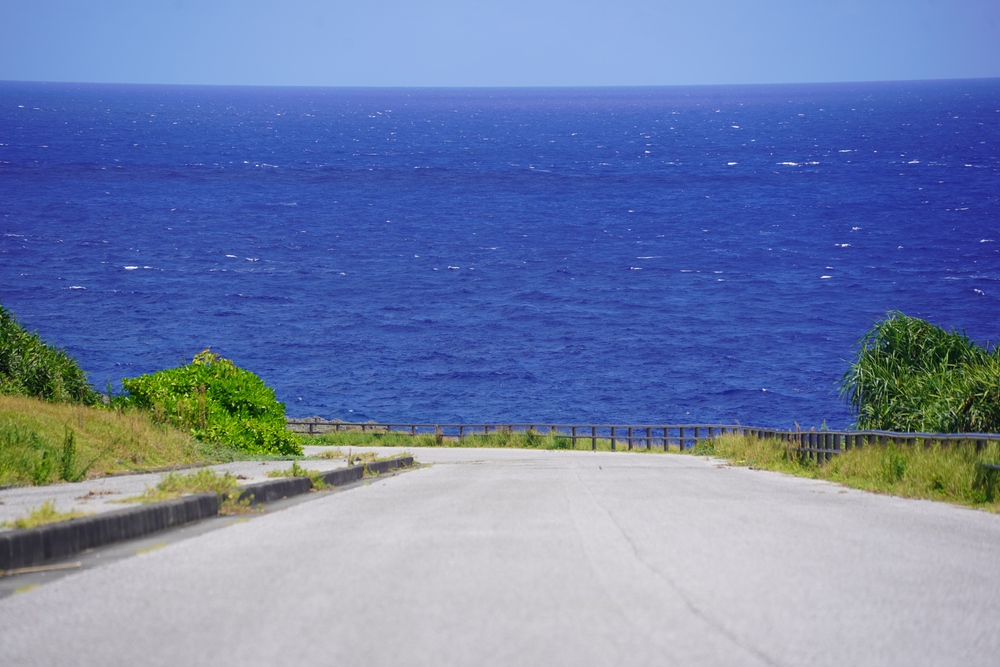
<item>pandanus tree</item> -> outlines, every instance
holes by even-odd
[[[857,344],[856,357],[842,379],[842,393],[855,413],[858,428],[914,432],[1000,432],[1000,353],[996,347],[978,345],[961,332],[944,330],[924,320],[909,317],[899,312],[890,312],[885,318],[877,322]]]

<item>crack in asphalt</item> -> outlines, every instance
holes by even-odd
[[[697,605],[674,578],[656,568],[645,559],[634,541],[614,515],[599,502],[591,489],[580,476],[578,468],[572,471],[580,487],[584,489],[592,504],[608,519],[628,545],[638,564],[668,587],[676,592],[678,597],[691,613],[728,640],[735,646],[771,667],[779,667],[783,664],[754,646],[750,645],[725,627],[722,622]]]

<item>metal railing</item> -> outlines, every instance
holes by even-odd
[[[783,440],[803,456],[822,462],[851,449],[872,445],[893,443],[898,446],[929,446],[936,443],[945,448],[961,442],[975,443],[976,450],[983,450],[989,441],[1000,441],[1000,434],[954,433],[948,434],[912,433],[872,430],[784,430],[720,424],[635,425],[529,423],[481,424],[388,423],[328,421],[318,418],[287,419],[288,428],[297,433],[316,435],[330,432],[351,431],[406,434],[414,436],[432,434],[442,443],[446,438],[460,440],[470,436],[503,433],[529,433],[566,439],[575,450],[579,441],[589,441],[592,450],[597,450],[599,441],[609,442],[612,452],[620,449],[631,450],[676,449],[685,450],[724,434],[736,434]]]

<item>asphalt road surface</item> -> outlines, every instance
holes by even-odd
[[[418,459],[432,465],[169,543],[162,548],[94,567],[0,600],[0,665],[217,665],[332,664],[355,665],[795,665],[1000,665],[1000,516],[940,504],[874,495],[826,483],[722,465],[711,460],[681,455],[452,449],[414,451]]]

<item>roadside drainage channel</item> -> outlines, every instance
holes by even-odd
[[[49,524],[35,528],[0,532],[0,575],[17,574],[18,570],[34,567],[51,560],[66,557],[94,548],[141,537],[219,515],[220,503],[216,493],[187,495],[177,499]],[[289,477],[259,482],[241,487],[237,502],[258,505],[309,492],[313,482],[307,477]],[[415,464],[412,456],[408,456],[327,471],[317,475],[326,485],[337,487],[361,480],[367,475],[377,475]]]

